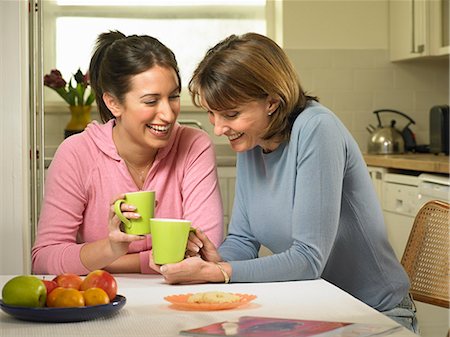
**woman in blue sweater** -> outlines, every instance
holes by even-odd
[[[240,36],[232,35],[209,50],[195,71],[189,85],[194,104],[207,110],[216,135],[226,136],[232,148],[237,152],[237,170],[236,193],[228,235],[218,251],[203,233],[199,232],[191,238],[188,248],[191,257],[177,264],[158,267],[168,283],[221,282],[264,282],[302,280],[322,278],[334,284],[374,308],[391,316],[414,331],[416,322],[412,303],[408,294],[409,280],[388,242],[381,208],[357,143],[334,113],[319,103],[317,98],[306,94],[300,84],[294,68],[283,50],[273,41],[262,35],[250,33]],[[273,251],[271,256],[257,257],[261,244]]]

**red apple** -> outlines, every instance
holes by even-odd
[[[83,279],[78,275],[70,273],[66,273],[58,275],[52,280],[56,282],[58,286],[66,288],[73,288],[79,290],[81,285],[83,281]]]
[[[80,286],[80,290],[86,290],[90,288],[97,287],[103,289],[107,293],[110,300],[114,299],[117,293],[117,283],[114,277],[108,272],[104,270],[96,270],[89,273],[85,278]]]
[[[58,287],[58,285],[55,281],[51,280],[47,280],[43,279],[42,281],[46,287],[47,293],[47,295],[53,290]]]

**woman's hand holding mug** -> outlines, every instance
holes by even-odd
[[[119,255],[125,255],[128,251],[129,244],[134,241],[138,241],[143,239],[146,237],[141,235],[127,234],[121,230],[122,222],[119,218],[116,213],[116,209],[115,205],[117,201],[125,199],[126,194],[120,194],[113,199],[111,203],[109,214],[109,223],[108,221],[109,233],[108,238],[110,242],[112,250]],[[122,215],[128,219],[137,219],[142,218],[140,214],[136,212],[136,206],[129,204],[125,203],[121,203],[120,208]]]
[[[200,256],[203,260],[211,262],[218,262],[222,261],[221,257],[218,252],[217,249],[204,232],[197,228],[195,232],[190,232],[186,252],[186,256],[192,257],[196,256]]]

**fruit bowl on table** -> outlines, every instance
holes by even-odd
[[[38,322],[60,323],[86,321],[113,315],[117,313],[126,304],[126,298],[121,295],[117,295],[110,303],[101,305],[86,306],[80,307],[63,307],[59,308],[55,307],[30,307],[16,306],[4,304],[2,300],[0,300],[0,308],[6,313],[18,319],[22,320]]]

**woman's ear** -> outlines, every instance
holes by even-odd
[[[280,104],[280,99],[269,97],[268,96],[268,101],[267,112],[270,117],[278,108]]]
[[[122,107],[117,98],[111,94],[107,92],[105,92],[102,97],[105,104],[111,112],[116,118],[120,116],[121,116],[122,111]]]

